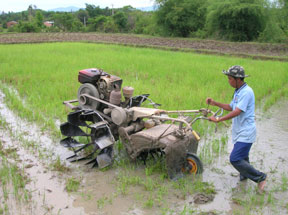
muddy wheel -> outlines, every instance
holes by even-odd
[[[83,94],[87,94],[94,97],[99,98],[99,93],[97,89],[94,85],[87,83],[85,83],[80,86],[78,90],[78,96],[77,94],[78,101],[81,107],[86,109],[88,109],[86,108],[95,110],[98,108],[99,104],[99,102],[94,100],[90,98],[88,98],[84,96],[81,95]]]
[[[198,157],[198,156],[192,153],[187,153],[186,161],[185,165],[182,169],[183,172],[190,174],[201,174],[203,171],[203,165],[201,161]]]

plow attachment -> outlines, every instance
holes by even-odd
[[[91,159],[87,164],[93,164],[92,167],[96,167],[103,168],[112,164],[113,158],[113,150],[114,138],[112,134],[109,126],[107,122],[102,118],[100,114],[95,111],[89,110],[79,110],[70,113],[67,118],[68,122],[61,124],[60,128],[62,135],[67,136],[67,137],[61,140],[60,144],[65,147],[73,149],[74,154],[66,159],[72,162]],[[88,142],[85,144],[80,142],[81,137],[87,138]]]

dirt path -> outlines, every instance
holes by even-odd
[[[86,42],[107,43],[128,45],[144,47],[151,47],[164,49],[188,51],[211,54],[224,55],[229,55],[267,60],[277,60],[288,61],[288,44],[276,44],[254,43],[243,43],[229,42],[210,40],[185,39],[175,38],[147,37],[134,35],[116,34],[86,33],[20,33],[18,34],[0,34],[0,44],[29,43],[56,42],[71,41],[69,42],[81,41]]]
[[[31,180],[26,187],[31,193],[31,202],[27,205],[16,204],[17,200],[11,197],[10,202],[9,214],[79,214],[116,215],[120,214],[135,215],[162,214],[228,214],[265,214],[288,214],[288,208],[288,173],[288,160],[287,156],[288,146],[288,131],[287,127],[288,117],[288,101],[282,101],[275,105],[266,113],[257,112],[257,124],[258,138],[252,149],[250,158],[253,165],[268,174],[267,190],[265,195],[257,195],[255,183],[248,181],[240,183],[238,174],[227,161],[232,147],[230,139],[224,154],[214,159],[212,164],[204,164],[204,172],[201,180],[215,184],[216,195],[194,194],[182,196],[172,190],[166,190],[159,200],[151,199],[155,202],[166,202],[164,206],[160,204],[155,204],[151,207],[144,207],[149,192],[138,186],[131,186],[123,196],[124,183],[119,185],[119,178],[126,179],[130,177],[127,172],[114,168],[104,172],[79,164],[70,164],[71,172],[62,174],[52,171],[49,165],[55,156],[67,157],[71,152],[59,147],[58,141],[54,141],[34,125],[18,118],[4,103],[4,95],[0,92],[0,114],[1,120],[5,120],[5,126],[0,126],[0,141],[6,148],[15,147],[20,160],[16,159],[12,162],[17,163],[20,168],[24,168],[25,173]],[[68,194],[65,188],[65,180],[71,176],[81,179],[81,187],[77,193]],[[133,171],[138,178],[145,178],[145,167],[136,167]],[[26,144],[34,140],[40,148],[28,148]],[[201,141],[200,151],[206,142]]]

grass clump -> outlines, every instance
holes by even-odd
[[[0,193],[1,197],[0,208],[0,213],[2,210],[2,214],[8,214],[9,212],[9,206],[8,206],[10,201],[15,198],[19,203],[23,202],[25,203],[29,201],[30,197],[30,196],[29,192],[25,189],[25,185],[28,183],[27,178],[24,173],[24,171],[19,168],[14,164],[9,163],[6,156],[7,155],[1,154],[0,159],[1,159],[0,170],[0,178],[1,186],[0,184],[1,189]]]
[[[97,200],[97,207],[98,209],[102,209],[107,203],[112,204],[112,198],[104,197],[100,198]]]
[[[69,172],[70,170],[69,168],[64,165],[59,156],[57,156],[57,157],[50,165],[52,169],[52,170],[62,172]]]
[[[281,185],[281,189],[283,192],[287,191],[288,187],[288,178],[286,174],[284,172],[281,177],[281,181],[282,181]]]
[[[69,178],[66,180],[66,190],[69,192],[74,192],[78,191],[78,190],[80,186],[80,181],[77,179],[73,177]]]

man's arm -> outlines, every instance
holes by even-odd
[[[215,101],[211,98],[207,98],[206,101],[206,103],[213,106],[217,106],[224,109],[224,110],[228,111],[232,111],[232,107],[231,109],[230,104],[225,104],[218,102]]]
[[[209,117],[209,120],[215,122],[219,122],[231,119],[241,114],[242,111],[238,108],[236,106],[235,110],[232,111],[226,115],[222,117],[216,118],[213,116]]]

